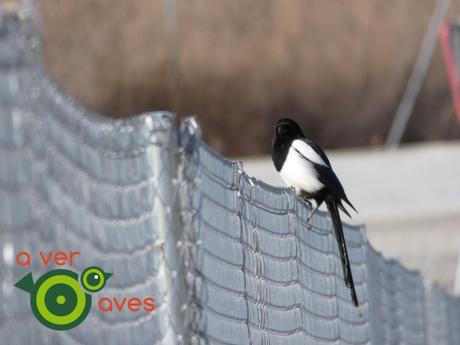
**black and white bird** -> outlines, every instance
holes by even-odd
[[[351,291],[353,305],[358,306],[358,302],[355,289],[341,221],[338,209],[342,210],[350,217],[342,202],[346,203],[356,212],[355,208],[348,199],[343,188],[323,150],[311,140],[307,139],[299,126],[295,121],[286,118],[280,120],[276,123],[272,145],[272,159],[276,169],[287,185],[294,188],[297,195],[309,203],[308,199],[316,200],[316,206],[308,218],[308,222],[323,202],[325,202],[332,219],[341,259],[345,284]]]

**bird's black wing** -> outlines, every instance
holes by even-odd
[[[345,209],[341,203],[340,199],[344,200],[355,212],[357,212],[355,208],[348,199],[342,186],[338,178],[332,169],[332,168],[324,166],[318,164],[314,164],[314,167],[318,175],[318,178],[323,185],[327,188],[330,194],[334,196],[339,200],[338,207],[341,209],[350,217],[349,213]]]
[[[314,167],[317,173],[319,181],[326,187],[330,194],[340,199],[344,197],[345,193],[343,188],[339,180],[333,170],[329,167],[317,164],[314,164]]]
[[[333,197],[330,196],[325,199],[326,204],[331,216],[335,233],[336,238],[339,250],[345,284],[350,290],[352,302],[354,306],[358,306],[358,301],[356,293],[350,264],[347,249],[341,221],[338,209],[337,200]]]

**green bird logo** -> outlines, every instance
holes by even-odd
[[[91,304],[91,295],[88,293],[94,293],[103,289],[107,281],[112,274],[105,272],[98,267],[93,266],[85,269],[81,275],[79,283],[78,274],[70,270],[64,269],[56,269],[43,274],[34,284],[31,272],[26,275],[15,284],[16,287],[30,294],[30,302],[32,311],[37,320],[45,326],[55,330],[67,330],[75,327],[85,320],[90,310]]]

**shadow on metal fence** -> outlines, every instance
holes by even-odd
[[[329,217],[320,211],[309,226],[305,221],[311,210],[288,189],[274,188],[246,175],[240,163],[223,159],[202,141],[199,127],[193,118],[185,119],[177,131],[172,114],[161,112],[144,114],[129,120],[113,121],[88,111],[62,92],[48,77],[42,66],[35,10],[28,2],[18,10],[0,9],[0,339],[8,344],[355,344],[460,344],[460,301],[437,289],[426,288],[421,275],[407,270],[395,261],[385,259],[368,244],[363,228],[346,226],[345,233],[361,308],[353,308],[345,286]],[[80,272],[87,266],[97,265],[114,274],[104,292],[107,297],[155,296],[158,307],[153,313],[142,311],[104,313],[94,306],[86,321],[72,330],[60,332],[47,329],[33,317],[27,296],[12,285],[29,270],[38,275],[50,269],[32,260],[32,267],[17,267],[14,254],[25,250],[37,259],[40,251],[79,251],[81,255],[72,268]]]

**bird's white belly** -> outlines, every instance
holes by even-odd
[[[311,163],[291,148],[289,151],[280,173],[282,178],[288,186],[295,188],[296,192],[298,193],[302,190],[308,193],[313,193],[318,191],[324,187],[324,186],[318,179],[316,171]]]

